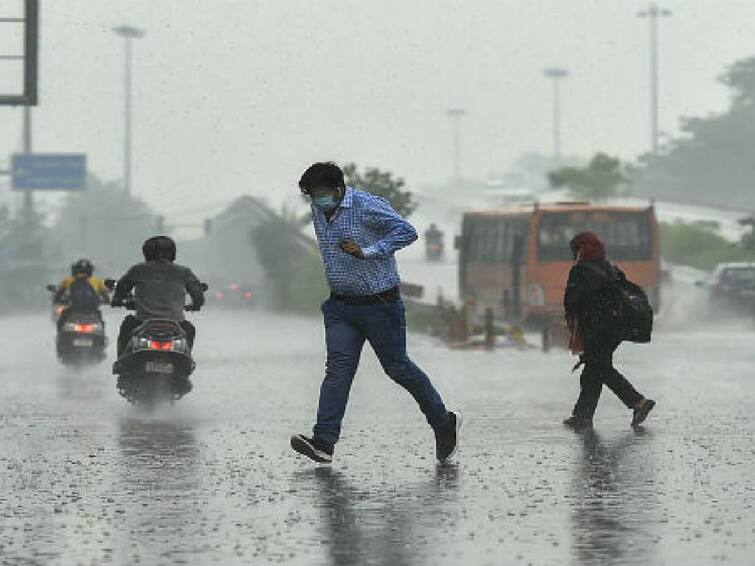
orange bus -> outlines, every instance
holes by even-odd
[[[592,230],[605,242],[610,258],[626,273],[627,277],[645,289],[654,308],[659,309],[661,273],[658,225],[653,207],[608,206],[585,203],[557,203],[541,205],[537,204],[513,208],[468,212],[463,215],[461,235],[457,237],[456,246],[459,250],[459,294],[465,305],[473,306],[477,315],[492,307],[496,316],[511,321],[542,328],[563,314],[562,302],[568,274],[573,262],[568,242],[580,231]]]

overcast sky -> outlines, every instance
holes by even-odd
[[[275,202],[294,191],[301,171],[314,160],[352,161],[394,170],[413,187],[447,179],[451,173],[451,127],[444,110],[456,106],[469,110],[462,127],[463,173],[479,179],[504,170],[525,150],[551,152],[551,90],[542,68],[559,65],[572,72],[563,89],[563,152],[588,155],[600,150],[632,159],[648,148],[648,22],[635,16],[648,3],[627,0],[73,0],[41,0],[40,106],[33,111],[36,152],[85,152],[92,172],[108,180],[122,177],[123,94],[123,41],[112,34],[111,27],[127,22],[147,30],[134,48],[134,191],[169,215],[215,203],[243,193],[269,194]],[[715,80],[728,63],[755,54],[755,3],[751,0],[667,0],[664,4],[674,15],[661,21],[661,129],[674,134],[680,115],[702,115],[726,109],[728,94]],[[0,156],[14,152],[20,144],[20,110],[0,108]],[[21,1],[0,0],[6,11]]]

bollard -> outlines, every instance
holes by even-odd
[[[495,346],[494,310],[489,307],[485,309],[484,318],[485,316],[485,350],[493,350]]]
[[[546,323],[541,330],[542,340],[542,352],[549,352],[551,344],[551,338],[550,329]]]
[[[448,310],[448,317],[447,321],[448,325],[448,342],[452,344],[464,343],[468,341],[468,326],[466,320],[466,315],[464,306],[458,310],[451,306]]]

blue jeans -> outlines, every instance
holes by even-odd
[[[357,369],[365,339],[370,343],[387,375],[412,395],[432,428],[436,429],[448,424],[448,413],[440,396],[425,373],[410,360],[406,351],[406,327],[403,301],[399,300],[394,302],[371,305],[351,305],[329,298],[322,306],[326,335],[327,357],[325,378],[321,386],[317,420],[313,430],[315,436],[333,445],[338,440],[351,386]]]

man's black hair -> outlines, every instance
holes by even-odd
[[[345,188],[345,184],[343,172],[334,162],[317,162],[310,166],[301,177],[299,184],[300,189],[304,194],[308,194],[312,189],[319,188]]]

